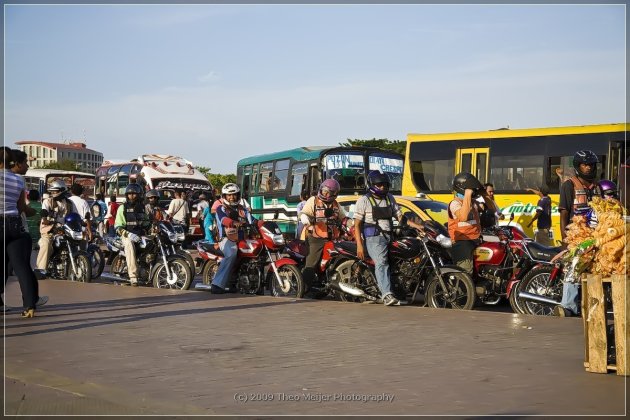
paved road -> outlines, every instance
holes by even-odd
[[[16,311],[5,316],[5,414],[165,414],[169,415],[224,414],[264,415],[285,414],[447,414],[477,416],[496,415],[625,414],[625,379],[617,376],[587,373],[583,367],[583,336],[581,320],[525,316],[493,311],[458,311],[335,302],[232,295],[215,296],[199,291],[182,292],[51,280],[40,281],[41,293],[51,297],[34,319],[22,320]],[[19,307],[20,295],[15,278],[9,279],[6,302]]]

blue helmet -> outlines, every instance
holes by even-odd
[[[72,212],[67,215],[64,219],[64,224],[68,227],[74,231],[78,232],[82,231],[82,220],[79,214],[74,212]]]

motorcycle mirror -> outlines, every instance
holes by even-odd
[[[510,216],[510,221],[514,221],[513,220],[515,216],[514,217],[514,212],[512,212]]]

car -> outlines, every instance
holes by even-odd
[[[411,213],[423,221],[433,220],[441,225],[446,226],[448,221],[448,215],[447,204],[443,202],[433,200],[423,195],[416,197],[394,195],[396,202],[400,207],[403,214]],[[344,210],[349,218],[353,218],[357,200],[361,196],[353,195],[354,196],[346,195],[337,198],[337,201]],[[394,219],[394,227],[398,222]]]

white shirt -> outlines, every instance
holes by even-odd
[[[85,200],[79,196],[72,195],[72,196],[68,197],[73,204],[73,211],[76,211],[81,217],[84,222],[86,219],[86,214],[89,214],[89,218],[92,218],[91,212],[88,204],[86,200]]]

